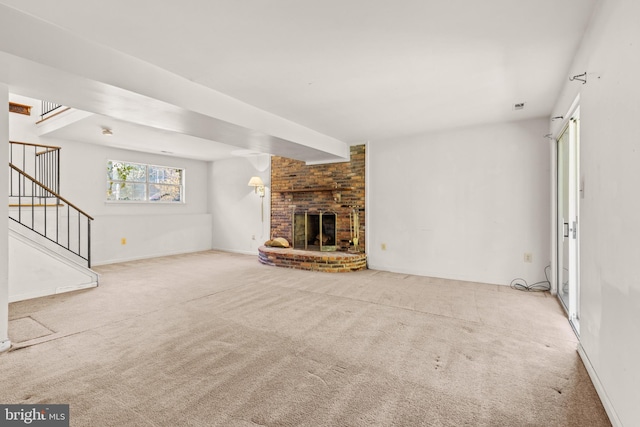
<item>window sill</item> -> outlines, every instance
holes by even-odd
[[[116,204],[121,205],[132,204],[155,205],[174,205],[178,206],[182,205],[186,205],[186,202],[182,201],[178,202],[170,201],[138,201],[116,200],[104,200],[105,205]]]

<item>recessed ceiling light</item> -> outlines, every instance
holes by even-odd
[[[106,136],[111,136],[113,135],[113,131],[111,129],[107,128],[103,128],[102,130],[102,134]]]

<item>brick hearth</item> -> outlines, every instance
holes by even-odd
[[[259,261],[266,265],[314,271],[331,272],[349,272],[367,269],[366,254],[362,253],[338,252],[339,251],[329,252],[306,251],[288,248],[275,248],[263,246],[259,248]]]

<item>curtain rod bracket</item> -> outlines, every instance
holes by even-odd
[[[583,83],[581,84],[586,84],[587,82],[587,72],[584,72],[584,73],[577,75],[574,76],[569,78],[569,81],[579,81]]]

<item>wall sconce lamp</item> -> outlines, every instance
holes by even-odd
[[[265,195],[265,187],[263,182],[261,178],[257,176],[255,176],[250,179],[248,186],[253,186],[254,188],[254,192],[260,196],[260,197],[264,197]]]
[[[254,176],[249,180],[248,186],[254,186],[254,192],[260,196],[261,200],[261,222],[264,222],[264,204],[265,188],[264,183],[260,177]]]

